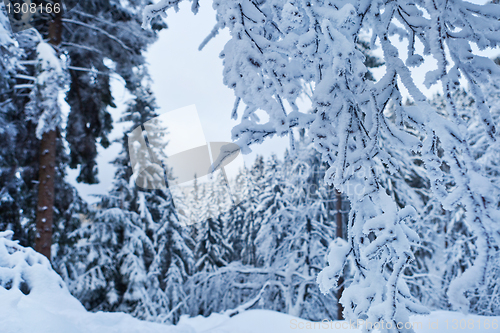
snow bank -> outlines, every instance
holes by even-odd
[[[211,315],[210,317],[182,318],[179,324],[193,330],[186,332],[205,333],[277,333],[312,332],[361,333],[362,322],[334,321],[312,322],[288,315],[276,312],[264,310],[249,310],[231,318],[218,314]],[[463,332],[486,333],[498,332],[500,317],[490,317],[471,315],[464,315],[458,312],[436,311],[429,315],[421,316],[411,316],[409,322],[400,324],[408,328],[413,327],[416,333],[449,333],[459,331]],[[372,323],[373,327],[377,328],[377,325],[385,327],[386,323]],[[378,333],[381,331],[376,328],[372,333]]]
[[[327,321],[313,323],[293,316],[266,310],[250,310],[231,317],[226,314],[213,314],[207,318],[200,316],[192,318],[182,317],[178,325],[174,326],[141,321],[123,313],[90,313],[69,293],[61,278],[52,270],[47,259],[29,248],[23,248],[10,239],[12,232],[0,232],[0,332],[5,333],[138,333],[261,333],[316,332],[360,333],[361,322]],[[401,324],[414,327],[417,333],[441,333],[463,331],[486,333],[498,331],[499,317],[490,317],[467,315],[455,312],[438,311],[426,316],[410,316],[410,322]]]
[[[44,257],[30,248],[25,248],[10,239],[12,235],[12,231],[0,232],[0,332],[5,333],[81,333],[133,333],[176,332],[189,333],[194,331],[185,330],[180,327],[169,327],[167,331],[165,325],[143,322],[123,313],[88,313],[80,302],[70,294],[62,279],[52,269],[48,260]]]

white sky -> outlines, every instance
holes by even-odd
[[[222,60],[218,56],[230,36],[226,28],[206,45],[202,51],[198,51],[198,47],[215,24],[215,15],[211,0],[201,0],[200,12],[195,16],[190,9],[191,3],[186,1],[181,3],[179,13],[169,9],[167,19],[168,29],[160,32],[158,41],[150,47],[146,55],[150,73],[154,82],[152,87],[159,107],[159,113],[164,114],[169,133],[170,147],[166,149],[168,154],[202,145],[202,141],[222,141],[231,142],[231,128],[239,122],[230,119],[234,98],[233,91],[222,84]],[[121,148],[119,144],[115,143],[105,150],[100,147],[98,163],[100,184],[92,185],[76,184],[81,196],[90,203],[98,200],[90,194],[104,194],[112,184],[115,168],[109,163],[116,157]],[[130,97],[120,79],[113,79],[113,95],[118,108],[111,110],[115,123],[110,139],[120,138],[128,124],[121,124],[117,122],[124,108],[124,104]],[[245,165],[251,165],[258,153],[267,156],[273,153],[282,154],[289,142],[288,138],[279,138],[275,137],[260,145],[252,146],[253,154],[243,156]],[[425,94],[429,96],[438,91],[437,86],[427,90],[423,85],[425,71],[421,69],[431,69],[436,65],[432,58],[426,56],[424,66],[413,70],[415,81]],[[228,170],[228,174],[235,174],[243,162],[237,159]],[[69,170],[68,178],[73,184],[77,174],[77,170]],[[500,53],[497,49],[483,54],[491,57]],[[383,74],[384,68],[373,70],[377,78]],[[407,50],[401,49],[400,53],[405,57]],[[484,3],[484,0],[472,0],[476,3]],[[200,121],[196,119],[195,107]],[[399,43],[402,49],[406,45]]]
[[[184,147],[195,148],[203,139],[199,137],[200,126],[207,142],[222,141],[231,142],[231,128],[239,122],[229,119],[234,103],[234,95],[232,90],[222,84],[222,60],[218,55],[229,38],[227,30],[223,31],[202,50],[198,52],[198,47],[215,24],[215,13],[209,0],[200,0],[201,8],[196,17],[190,10],[191,2],[181,2],[179,13],[169,10],[167,19],[168,29],[160,32],[158,41],[150,47],[146,55],[150,73],[154,82],[152,87],[159,107],[159,114],[172,112],[172,116],[164,114],[162,118],[166,117],[170,143],[166,154],[172,154],[179,151]],[[110,163],[115,159],[121,148],[118,143],[114,143],[107,149],[98,148],[99,185],[78,184],[75,181],[78,171],[69,169],[67,179],[76,185],[81,196],[89,202],[99,201],[91,194],[105,194],[112,184],[115,169]],[[118,107],[110,110],[114,118],[113,130],[109,139],[121,138],[127,125],[116,122],[125,108],[124,103],[131,97],[126,91],[121,80],[113,79],[113,96]],[[257,154],[269,155],[274,152],[281,154],[288,145],[288,138],[273,138],[262,144],[253,147],[254,153],[243,156],[245,164],[252,164]],[[226,167],[228,175],[234,175],[243,163],[240,158]],[[200,120],[192,119],[192,129],[186,123],[186,117],[180,115],[187,111],[187,119],[196,115],[190,106],[195,106]],[[179,108],[187,108],[180,112]]]
[[[234,102],[234,95],[232,90],[222,84],[222,60],[219,55],[229,38],[228,30],[224,30],[205,47],[202,51],[198,51],[198,46],[212,29],[215,24],[215,13],[209,0],[201,0],[201,7],[199,12],[196,16],[190,11],[191,2],[181,2],[179,13],[169,10],[167,20],[169,28],[161,32],[159,41],[151,46],[146,56],[149,64],[150,72],[154,82],[153,88],[159,106],[163,113],[194,104],[198,112],[205,136],[207,141],[224,141],[231,142],[231,128],[239,123],[230,119],[230,115]],[[288,138],[276,138],[267,143],[253,147],[256,152],[267,155],[274,151],[278,153],[284,150],[288,143]],[[252,163],[255,158],[255,153],[245,157],[245,163]],[[168,128],[176,127],[176,123],[172,123]]]
[[[176,124],[173,126],[168,126],[168,137],[170,141],[165,150],[166,156],[170,156],[195,147],[206,145],[207,142],[204,133],[197,111],[195,104],[189,106],[165,113],[159,116],[164,124]]]

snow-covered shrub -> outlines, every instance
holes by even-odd
[[[33,249],[20,246],[17,241],[11,240],[13,233],[12,231],[4,231],[0,233],[0,287],[9,290],[18,290],[25,294],[55,293],[64,292],[68,293],[66,285],[59,275],[53,270],[48,259],[44,256],[34,251]]]

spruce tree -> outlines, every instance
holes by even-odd
[[[197,260],[195,266],[195,270],[198,272],[204,271],[211,272],[219,268],[227,265],[227,258],[230,257],[230,249],[225,240],[222,231],[222,222],[220,217],[209,217],[204,221],[203,221],[198,229],[198,236],[196,240],[196,245],[195,252]]]
[[[245,199],[244,208],[244,217],[245,223],[242,232],[242,251],[241,253],[242,263],[246,265],[256,265],[256,247],[255,242],[262,218],[262,212],[259,208],[259,197],[262,187],[261,187],[263,178],[264,164],[264,160],[262,156],[259,156],[249,170],[243,174],[243,180],[242,195]]]
[[[139,163],[146,163],[145,167],[132,168],[130,157],[130,141],[136,138],[132,135],[125,135],[120,141],[123,147],[114,163],[117,167],[113,188],[108,194],[103,196],[98,208],[93,214],[91,223],[77,231],[76,235],[80,238],[77,248],[67,259],[74,268],[68,271],[69,283],[76,296],[91,310],[125,311],[139,318],[148,320],[176,322],[186,309],[178,305],[186,299],[182,286],[193,266],[193,243],[186,225],[186,217],[180,214],[175,207],[171,191],[167,187],[150,190],[141,190],[138,185],[146,187],[158,170],[152,175],[146,165],[152,162],[145,159],[138,159]],[[157,117],[155,100],[149,85],[149,77],[144,67],[140,67],[135,70],[134,98],[130,102],[122,120],[131,122],[129,133],[142,126],[147,130],[139,132],[148,138],[149,154],[154,155],[154,161],[161,161],[164,157],[163,149],[166,144],[166,129]]]
[[[22,55],[22,50],[18,47],[10,30],[9,20],[4,11],[5,9],[3,2],[0,6],[0,44],[0,139],[2,143],[0,149],[0,230],[13,230],[17,238],[22,238],[24,233],[21,221],[22,211],[23,207],[20,199],[21,195],[22,178],[17,167],[18,163],[18,157],[16,153],[16,138],[21,135],[24,128],[23,124],[18,122],[19,109],[15,102],[14,94],[16,82],[16,74],[21,73],[21,66],[19,62]]]

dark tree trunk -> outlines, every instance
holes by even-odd
[[[36,227],[35,250],[51,260],[51,252],[55,188],[55,182],[56,152],[57,130],[53,130],[43,134],[40,144],[39,163],[39,172],[38,199],[36,215]],[[61,41],[62,31],[62,10],[49,22],[49,43],[55,46],[59,45]],[[60,0],[55,0],[53,4],[58,3],[63,7]]]
[[[51,256],[52,233],[55,184],[54,185],[56,156],[56,131],[52,131],[44,133],[41,141],[39,159],[40,168],[39,173],[38,196],[38,200],[36,216],[36,224],[37,232],[35,240],[35,250],[44,255],[50,260]]]
[[[335,190],[336,198],[336,237],[343,238],[343,231],[342,210],[342,197],[341,193],[337,190]],[[337,319],[339,320],[343,319],[343,308],[339,300],[341,297],[344,290],[344,277],[342,273],[339,278],[338,283],[339,287],[337,293]]]

